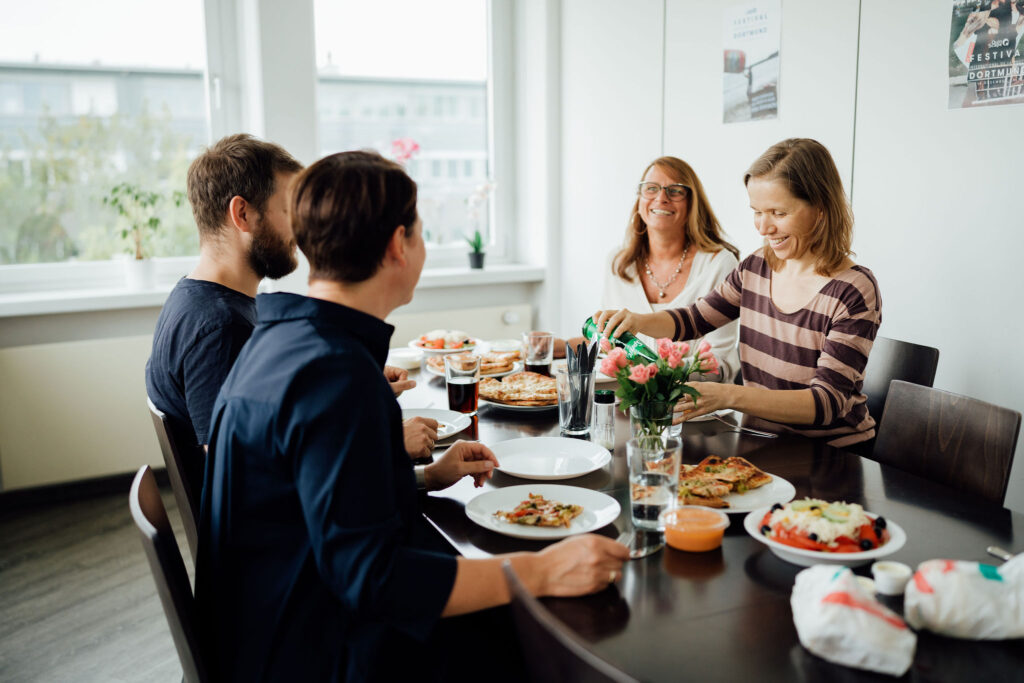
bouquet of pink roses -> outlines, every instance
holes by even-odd
[[[610,350],[602,361],[600,368],[601,372],[618,380],[619,386],[615,394],[621,399],[620,409],[626,412],[635,405],[657,402],[663,402],[673,405],[685,395],[693,397],[699,396],[699,391],[685,384],[693,373],[715,374],[719,372],[719,363],[710,350],[710,344],[703,340],[690,356],[690,345],[685,342],[674,342],[666,338],[657,340],[658,361],[648,363],[641,359],[630,360],[624,349],[617,347]],[[601,344],[604,349],[607,340],[603,339]]]

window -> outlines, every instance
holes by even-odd
[[[379,0],[371,3],[336,0],[314,0],[318,81],[320,153],[324,155],[345,150],[371,148],[400,161],[418,184],[420,213],[431,252],[456,246],[463,261],[464,235],[479,229],[489,243],[494,241],[487,195],[481,199],[481,189],[494,177],[489,138],[488,103],[488,3],[478,0]],[[358,118],[338,113],[340,108],[323,105],[333,101],[364,114]],[[407,139],[416,143],[410,156],[410,146],[401,147]]]
[[[102,200],[115,185],[125,181],[166,196],[161,229],[152,239],[149,256],[193,255],[198,249],[197,233],[187,203],[178,208],[169,200],[174,191],[184,191],[186,166],[210,137],[205,81],[206,58],[203,0],[191,0],[138,3],[133,0],[105,0],[89,3],[43,0],[30,3],[0,0],[0,96],[0,265],[110,259],[126,249],[118,217]],[[139,30],[157,23],[160,30]]]

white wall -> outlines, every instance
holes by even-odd
[[[553,226],[561,232],[561,304],[559,332],[578,332],[584,320],[597,309],[607,253],[623,240],[626,224],[641,171],[661,151],[663,42],[662,22],[664,6],[662,0],[637,0],[626,3],[615,0],[565,0],[562,5],[562,46],[561,225]]]
[[[745,169],[768,146],[786,137],[814,137],[830,148],[854,205],[856,261],[874,270],[884,299],[881,335],[938,347],[941,352],[935,386],[1024,411],[1024,320],[1014,262],[1024,247],[1024,206],[1019,199],[1024,158],[1024,105],[948,111],[947,65],[950,3],[931,0],[840,2],[783,0],[779,118],[729,125],[721,123],[722,4],[680,0],[627,3],[562,0],[562,183],[561,266],[563,283],[560,316],[563,328],[575,325],[597,307],[604,255],[621,241],[637,178],[647,163],[662,153],[681,157],[693,164],[730,239],[746,255],[759,246],[741,179]],[[1024,446],[1020,445],[1006,505],[1024,510]],[[661,77],[665,79],[664,105],[660,104]]]

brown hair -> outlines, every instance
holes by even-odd
[[[688,214],[684,229],[686,240],[700,250],[714,253],[724,249],[739,257],[739,250],[723,238],[720,224],[711,208],[701,182],[691,166],[681,159],[670,156],[663,156],[650,163],[644,170],[641,181],[652,167],[656,166],[679,183],[689,189]],[[616,255],[612,262],[612,273],[628,282],[633,282],[633,274],[639,273],[639,263],[649,255],[649,245],[647,237],[647,227],[639,213],[639,190],[628,221],[625,245]]]
[[[812,139],[792,138],[773,145],[752,164],[744,176],[744,186],[753,178],[781,181],[793,196],[806,202],[822,212],[822,217],[815,226],[807,243],[807,249],[816,256],[815,271],[818,275],[830,276],[837,272],[852,252],[851,248],[853,224],[853,214],[845,194],[837,168],[828,150],[820,143]],[[772,270],[779,270],[783,262],[769,249],[763,249],[764,258]]]
[[[187,172],[187,195],[202,239],[215,236],[220,232],[233,197],[240,196],[262,213],[270,197],[275,193],[275,173],[297,173],[303,166],[284,149],[276,144],[260,140],[248,134],[235,134],[223,138],[210,147],[193,161]]]
[[[371,151],[352,151],[330,155],[311,165],[294,180],[292,196],[292,227],[298,245],[310,263],[310,278],[352,283],[361,282],[373,276],[381,265],[388,244],[398,226],[405,226],[410,235],[416,221],[417,186],[401,166]]]

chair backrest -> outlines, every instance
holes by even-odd
[[[195,562],[198,546],[197,520],[199,516],[200,491],[194,490],[194,477],[189,476],[189,471],[178,447],[172,431],[169,426],[167,416],[155,406],[151,399],[147,398],[147,402],[180,515],[182,519],[186,538],[194,562]]]
[[[196,624],[194,599],[185,567],[166,513],[157,484],[149,466],[142,466],[133,481],[129,499],[129,505],[133,519],[140,532],[142,542],[183,670],[185,682],[196,683],[209,680],[201,653]]]
[[[928,387],[933,385],[940,351],[935,348],[878,336],[875,340],[868,358],[864,376],[863,391],[867,398],[867,406],[870,414],[878,423],[883,413],[891,380],[900,380]]]
[[[509,562],[505,560],[503,568],[511,596],[511,607],[521,645],[524,649],[527,668],[533,680],[545,682],[570,681],[585,683],[638,683],[636,679],[621,671],[592,652],[580,638],[563,626],[541,603],[526,590],[516,575]]]
[[[1021,413],[975,399],[894,379],[891,385],[872,456],[875,460],[948,485],[960,491],[1003,505],[1021,424]]]

